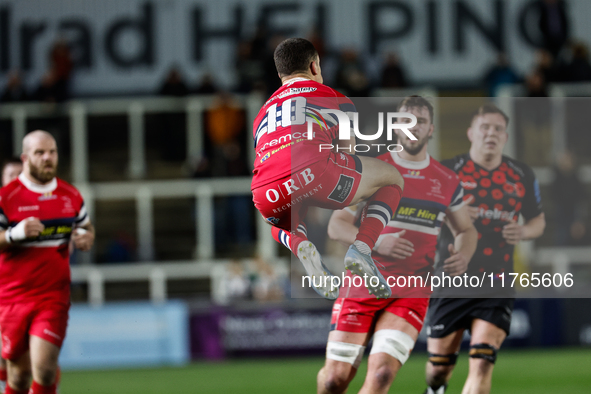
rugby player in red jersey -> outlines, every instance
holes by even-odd
[[[13,157],[9,159],[4,162],[2,169],[2,187],[7,185],[19,176],[22,171],[23,166],[20,158]]]
[[[503,155],[503,149],[508,138],[507,129],[509,119],[503,111],[490,103],[479,108],[474,115],[467,132],[471,145],[469,152],[441,162],[458,174],[466,193],[466,197],[471,199],[470,214],[478,233],[478,247],[468,268],[467,275],[480,277],[494,274],[496,286],[487,280],[481,287],[467,288],[438,287],[433,293],[429,307],[429,323],[427,327],[429,360],[426,367],[427,394],[443,394],[451,377],[459,352],[465,330],[471,331],[469,372],[462,394],[485,394],[490,392],[493,370],[499,348],[509,333],[515,294],[513,288],[501,288],[497,280],[500,274],[509,275],[513,270],[513,247],[522,240],[538,238],[542,234],[546,224],[542,210],[539,186],[532,170],[525,164]],[[438,247],[440,259],[445,259],[447,254],[445,246],[451,235],[444,226]],[[523,226],[517,222],[520,213],[524,219]],[[438,264],[435,270],[436,275],[441,269]]]
[[[48,132],[38,130],[27,134],[23,140],[23,171],[16,180],[0,190],[0,328],[2,336],[2,357],[7,360],[8,383],[6,389],[6,394],[55,394],[59,352],[66,333],[70,300],[69,241],[71,237],[78,250],[87,251],[92,247],[94,240],[94,229],[87,215],[82,196],[74,187],[56,177],[58,154],[55,140]]]
[[[398,142],[405,148],[400,152],[388,152],[377,157],[397,169],[405,179],[405,188],[398,208],[382,232],[374,248],[376,261],[381,265],[381,271],[392,286],[392,298],[381,300],[367,297],[367,290],[350,286],[341,288],[341,296],[334,303],[325,364],[318,374],[318,393],[344,393],[356,373],[368,342],[373,336],[373,343],[368,362],[367,374],[360,393],[387,393],[396,375],[411,353],[423,324],[429,301],[430,291],[428,277],[433,268],[438,235],[444,216],[450,222],[456,237],[447,245],[452,255],[444,262],[447,275],[460,275],[466,270],[469,261],[476,248],[477,234],[472,224],[467,207],[463,203],[463,190],[457,175],[429,156],[427,152],[428,141],[434,131],[432,104],[422,97],[410,96],[401,101],[398,112],[409,112],[415,115],[418,122],[410,131],[418,138],[415,142],[399,131]],[[356,237],[359,209],[354,206],[333,213],[328,227],[330,238],[347,243]],[[425,280],[422,286],[420,280],[412,284],[411,277],[419,277]]]
[[[3,187],[17,178],[22,171],[22,161],[18,158],[14,157],[7,160],[4,163],[1,174],[2,183],[1,186]],[[4,394],[5,390],[7,376],[6,371],[6,361],[2,358],[0,358],[0,393]],[[0,339],[0,349],[1,347],[1,337]]]
[[[352,155],[321,147],[331,146],[339,134],[339,128],[343,115],[350,126],[346,113],[355,111],[355,107],[348,98],[323,84],[318,53],[308,40],[293,37],[280,43],[274,53],[275,63],[282,85],[263,106],[253,124],[256,155],[252,184],[253,200],[256,207],[268,223],[273,225],[272,237],[290,249],[303,264],[311,278],[325,279],[318,282],[313,280],[313,286],[317,293],[329,299],[338,297],[338,288],[332,288],[328,270],[324,265],[315,246],[307,240],[304,219],[309,205],[329,209],[340,209],[364,200],[368,201],[359,231],[345,258],[345,266],[361,276],[366,276],[370,293],[378,297],[388,297],[391,291],[371,258],[371,251],[379,235],[398,205],[404,182],[396,168],[376,159]]]

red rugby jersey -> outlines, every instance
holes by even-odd
[[[338,137],[339,128],[337,116],[319,112],[326,109],[339,110],[345,113],[356,112],[353,104],[347,97],[323,84],[304,78],[293,78],[276,91],[260,110],[253,124],[253,135],[256,154],[254,165],[252,188],[253,189],[283,178],[312,163],[329,160],[330,148],[320,150],[320,144],[332,144],[334,139]],[[308,120],[312,122],[314,135],[310,141],[307,137]]]
[[[415,250],[412,256],[402,259],[382,256],[374,251],[371,256],[378,262],[377,266],[385,277],[392,276],[421,276],[427,279],[427,273],[432,273],[437,246],[437,240],[446,211],[454,211],[462,207],[463,197],[463,190],[458,177],[454,172],[429,156],[425,160],[418,162],[403,160],[394,152],[389,152],[376,157],[394,166],[403,176],[405,182],[402,197],[395,213],[381,233],[386,234],[395,233],[405,230],[404,238],[412,242]],[[403,289],[392,287],[394,297],[428,296],[425,291],[412,287]],[[357,291],[353,290],[348,293],[348,297],[359,297],[366,296],[366,291]],[[349,206],[348,211],[358,216],[362,209]]]
[[[56,178],[47,185],[35,185],[22,174],[17,179],[0,190],[0,228],[4,230],[15,226],[21,221],[30,217],[37,217],[46,227],[40,236],[15,243],[0,251],[0,303],[10,303],[42,298],[55,298],[69,303],[70,289],[70,275],[68,243],[74,228],[86,225],[89,221],[82,197],[76,188],[66,182]]]

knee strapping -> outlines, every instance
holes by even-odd
[[[365,348],[365,346],[354,344],[342,342],[332,341],[328,341],[326,352],[326,358],[334,360],[351,364],[354,368],[358,368],[361,362]]]
[[[469,356],[472,358],[479,358],[484,359],[488,361],[493,364],[495,363],[497,355],[497,349],[491,345],[482,343],[483,344],[475,344],[470,346]]]
[[[370,354],[373,354],[383,352],[388,354],[400,361],[402,365],[406,362],[414,346],[415,342],[408,334],[398,330],[385,330],[377,330],[373,337],[373,345]]]
[[[457,353],[443,355],[437,354],[429,353],[429,361],[432,365],[437,366],[449,366],[454,365],[456,364],[459,353],[460,352],[455,352]]]

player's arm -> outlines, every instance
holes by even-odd
[[[358,228],[355,224],[355,215],[347,209],[333,211],[328,224],[328,234],[331,239],[341,242],[347,245],[353,244],[356,238],[358,232]]]
[[[525,224],[521,225],[514,220],[503,227],[502,234],[508,244],[514,245],[522,240],[535,239],[542,235],[546,225],[544,213],[542,211],[542,206],[541,195],[538,181],[530,168],[526,167],[526,179],[524,182],[526,190],[522,205],[521,215],[525,218]]]
[[[82,251],[87,251],[91,249],[94,243],[95,235],[95,231],[94,227],[89,219],[85,224],[76,228],[73,233],[72,238],[73,243],[74,241],[74,246]]]
[[[444,261],[444,270],[451,275],[459,275],[463,273],[467,270],[468,264],[472,257],[476,249],[478,237],[477,231],[473,225],[468,206],[463,204],[458,208],[453,210],[449,208],[446,211],[447,223],[455,238],[453,244],[447,246],[451,256]]]
[[[38,237],[45,227],[38,218],[30,217],[23,220],[13,227],[4,230],[0,230],[0,250],[4,249],[14,243],[17,243],[26,239]]]
[[[331,239],[339,241],[347,245],[352,244],[355,240],[359,228],[355,226],[356,218],[350,207],[342,210],[334,211],[330,219],[328,226],[328,234]],[[401,232],[380,235],[375,245],[373,250],[382,255],[392,257],[398,259],[404,259],[411,256],[414,252],[414,244],[403,237],[407,230],[402,230]]]
[[[528,220],[522,225],[514,221],[508,224],[503,227],[502,234],[508,244],[514,245],[523,240],[535,239],[542,235],[546,225],[545,216],[543,212],[538,215]]]

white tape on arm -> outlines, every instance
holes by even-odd
[[[27,221],[34,220],[33,218],[26,218],[20,222],[14,227],[8,229],[5,233],[5,238],[8,243],[16,242],[21,241],[26,239],[25,228],[25,224]]]

